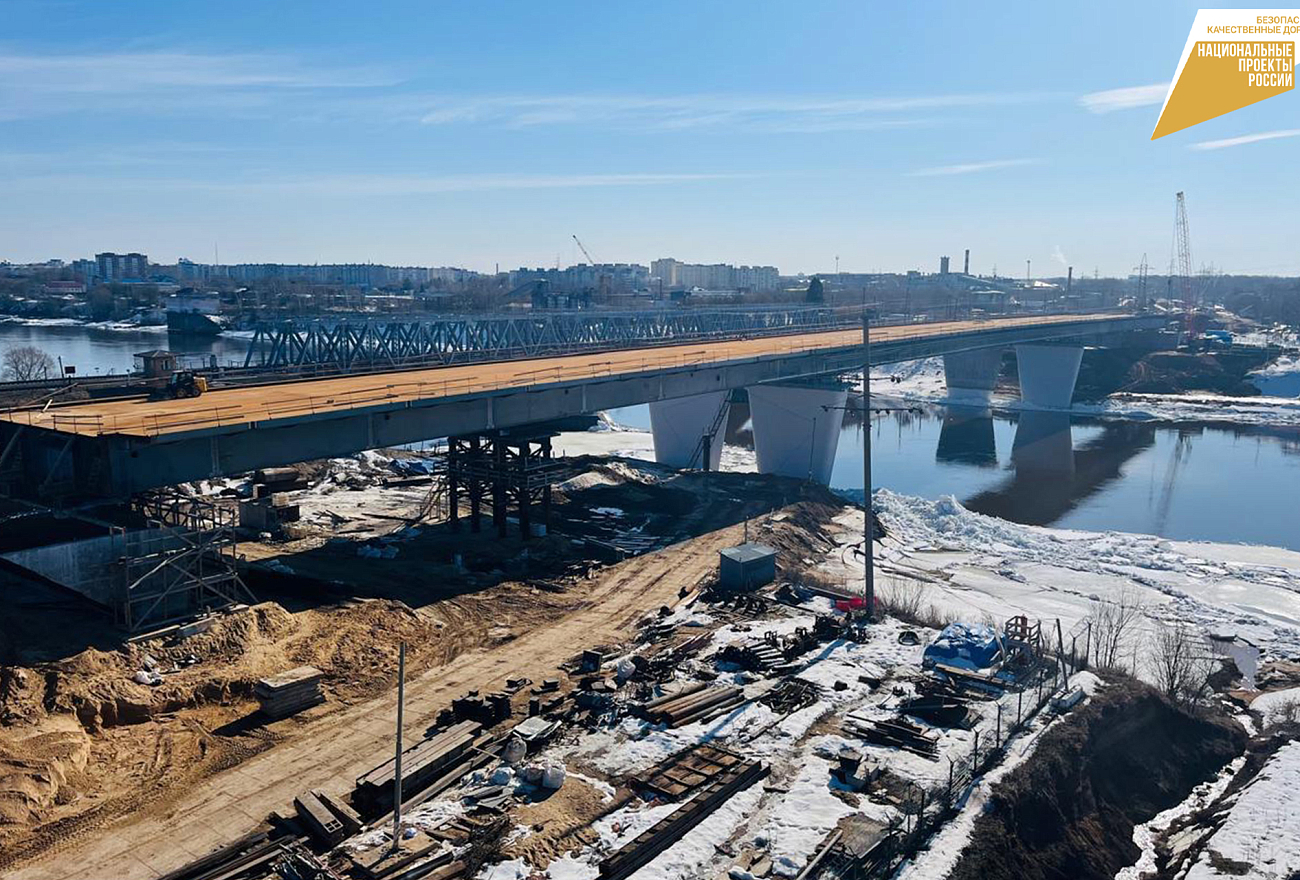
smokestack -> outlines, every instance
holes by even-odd
[[[970,274],[970,249],[966,247],[965,252],[964,263],[964,267],[963,274],[968,275]]]
[[[1068,267],[1067,282],[1067,296],[1070,293],[1072,286],[1073,266]]]

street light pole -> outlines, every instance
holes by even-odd
[[[392,845],[392,851],[397,852],[401,846],[402,764],[402,740],[406,643],[402,641],[399,646],[399,671],[397,709],[394,788],[394,807]]]
[[[864,597],[868,619],[874,619],[874,565],[873,558],[874,520],[871,493],[872,483],[871,452],[870,393],[870,349],[869,318],[865,308],[862,319],[863,345],[863,378],[862,393],[864,520],[864,560],[865,566]]]

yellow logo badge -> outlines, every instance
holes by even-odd
[[[1300,10],[1199,10],[1153,133],[1155,139],[1294,89],[1297,36],[1300,32]]]

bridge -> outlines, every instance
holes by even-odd
[[[30,498],[125,497],[150,488],[441,437],[498,432],[617,407],[650,403],[657,459],[674,466],[716,466],[722,443],[709,443],[724,418],[730,390],[749,388],[759,466],[764,471],[827,480],[847,394],[845,387],[826,378],[860,371],[865,353],[860,329],[823,329],[740,338],[695,339],[530,358],[430,366],[217,388],[197,399],[151,401],[143,397],[83,401],[0,413],[0,488]],[[1041,315],[872,327],[869,359],[873,365],[944,355],[950,387],[977,397],[991,392],[1002,348],[1018,347],[1023,394],[1029,402],[1046,406],[1069,405],[1083,345],[1105,344],[1117,335],[1164,328],[1165,316],[1116,314]]]

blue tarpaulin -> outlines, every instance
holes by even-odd
[[[936,639],[924,651],[923,666],[929,667],[938,663],[973,670],[989,667],[996,661],[999,651],[999,645],[994,628],[986,624],[969,625],[961,623],[953,623],[944,628]]]

